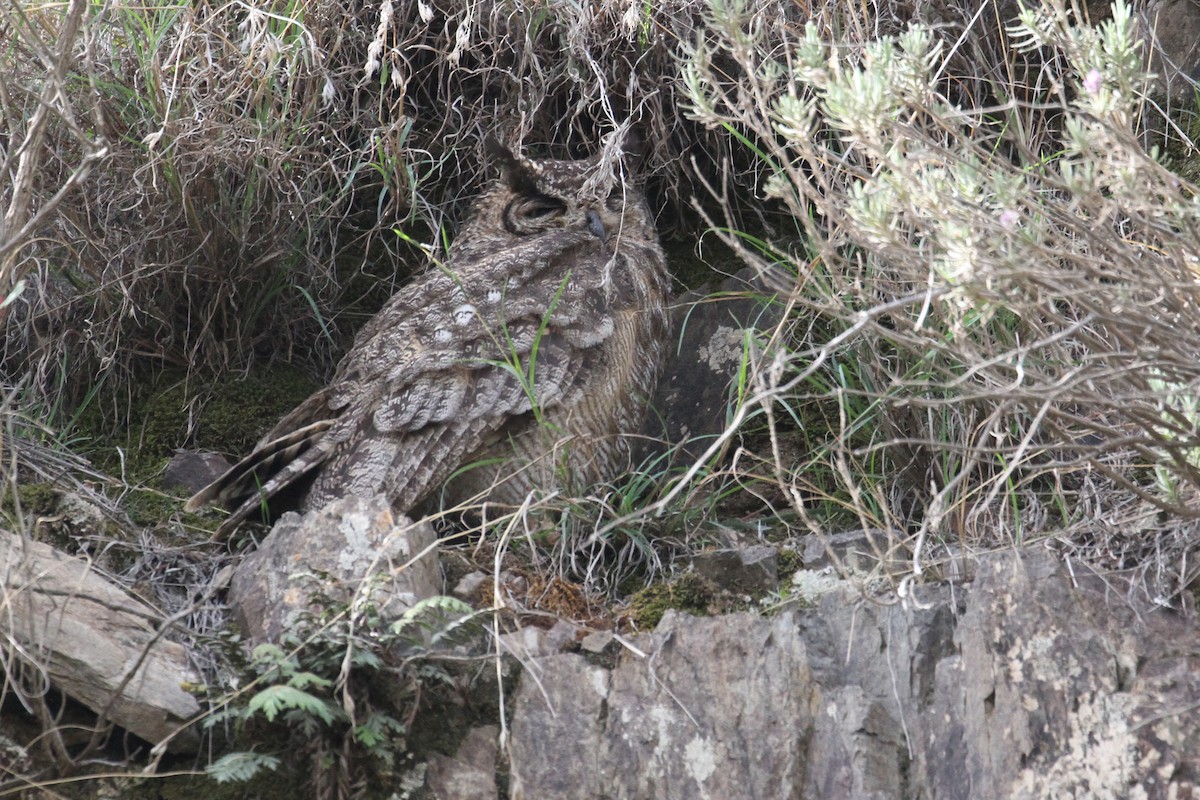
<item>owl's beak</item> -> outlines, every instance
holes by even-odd
[[[605,226],[599,214],[594,210],[588,210],[585,216],[586,226],[589,232],[601,240],[605,242],[607,233]]]

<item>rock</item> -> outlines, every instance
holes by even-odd
[[[594,654],[602,654],[610,647],[615,640],[615,634],[611,631],[595,631],[584,637],[579,643],[580,648],[582,651]]]
[[[496,780],[496,761],[498,746],[499,729],[495,725],[472,729],[460,746],[454,757],[436,756],[430,760],[427,771],[426,785],[435,800],[495,800],[498,796]]]
[[[745,548],[715,550],[701,553],[693,557],[692,564],[697,573],[721,589],[758,595],[777,590],[779,586],[778,567],[778,550],[770,545],[753,545]]]
[[[514,631],[505,633],[500,636],[500,653],[514,656],[520,663],[527,663],[533,658],[576,648],[583,629],[579,626],[566,620],[559,620],[547,631],[532,625],[525,625]]]
[[[528,579],[522,574],[509,570],[502,570],[499,576],[499,582],[501,593],[508,597],[523,597],[528,593],[529,587]]]
[[[536,680],[524,679],[513,699],[509,767],[512,799],[709,798],[780,797],[881,800],[885,798],[1165,798],[1200,794],[1193,767],[1200,762],[1200,633],[1189,619],[1147,603],[1135,607],[1130,596],[1077,568],[1069,570],[1044,549],[985,556],[971,585],[917,586],[911,604],[872,602],[848,584],[827,592],[814,609],[786,611],[768,619],[750,613],[699,619],[669,611],[655,632],[635,637],[608,669],[582,653],[558,653],[535,659]]]
[[[58,510],[74,537],[90,537],[97,536],[103,533],[108,523],[104,510],[90,499],[79,492],[69,491],[62,494],[58,502]]]
[[[831,566],[839,566],[852,573],[868,573],[880,566],[881,557],[887,561],[883,566],[893,571],[905,572],[905,564],[897,558],[906,554],[896,554],[895,542],[903,540],[903,535],[882,530],[872,529],[851,531],[821,536],[805,536],[801,558],[806,569],[818,570]],[[886,558],[890,552],[893,558]]]
[[[772,303],[775,292],[761,287],[753,278],[754,270],[746,268],[721,283],[716,294],[705,291],[689,292],[675,301],[673,317],[675,336],[652,406],[657,411],[649,416],[643,431],[647,438],[635,447],[635,463],[665,452],[663,442],[682,443],[675,456],[691,460],[700,456],[713,438],[724,430],[730,398],[730,387],[740,368],[747,335],[772,328],[782,316],[782,305]]]
[[[285,632],[295,632],[303,614],[311,609],[310,599],[317,595],[335,603],[347,604],[361,600],[360,591],[369,579],[371,601],[377,605],[385,621],[395,619],[421,600],[439,594],[440,585],[435,534],[427,522],[415,523],[405,517],[395,518],[385,497],[365,499],[351,496],[334,501],[324,508],[302,515],[291,513],[283,515],[266,539],[236,567],[230,586],[230,604],[239,623],[253,640],[277,642]]]
[[[792,575],[785,607],[796,605],[803,607],[816,607],[824,596],[835,592],[841,592],[851,585],[849,581],[841,576],[833,567],[828,566],[814,570],[799,570]]]
[[[460,599],[467,600],[475,599],[476,594],[483,586],[489,582],[490,576],[481,571],[474,571],[464,576],[454,587],[452,594]]]
[[[1142,26],[1139,33],[1149,46],[1148,70],[1155,75],[1154,88],[1180,99],[1191,99],[1195,91],[1195,80],[1200,78],[1200,6],[1193,0],[1149,0],[1141,11]]]
[[[866,529],[819,536],[805,536],[800,552],[805,570],[816,572],[843,570],[846,575],[898,575],[910,572],[913,566],[913,556],[904,533],[879,529]],[[929,583],[941,580],[958,582],[970,580],[975,576],[976,558],[955,543],[924,551],[922,562],[923,575]]]
[[[0,634],[20,647],[9,647],[9,655],[43,670],[53,685],[92,710],[154,745],[167,740],[167,750],[193,753],[200,741],[194,730],[183,727],[201,711],[198,702],[182,686],[200,681],[190,667],[187,647],[164,638],[159,631],[167,625],[157,611],[97,574],[89,562],[68,555],[47,545],[0,530],[0,583],[3,587],[3,611],[0,615]]]
[[[179,450],[175,452],[167,466],[161,482],[165,488],[183,488],[189,495],[197,492],[225,473],[233,465],[224,457],[216,453]]]
[[[501,654],[512,656],[520,663],[529,663],[532,659],[559,651],[556,647],[549,646],[547,642],[547,632],[534,626],[525,625],[515,630],[500,634],[498,648]]]
[[[639,638],[639,646],[651,646],[652,663],[622,658],[612,673],[574,654],[560,654],[539,660],[539,681],[523,681],[514,702],[510,755],[512,800],[540,798],[661,797],[699,798],[794,797],[805,771],[804,753],[797,747],[780,747],[812,724],[811,685],[803,673],[804,647],[797,628],[786,615],[772,620],[741,614],[702,621],[670,610],[651,640]]]
[[[547,631],[543,641],[544,646],[552,648],[549,652],[563,651],[574,648],[584,634],[584,629],[580,626],[567,620],[560,619]]]

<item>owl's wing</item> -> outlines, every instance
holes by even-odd
[[[342,494],[370,494],[385,490],[394,508],[408,510],[445,482],[460,466],[498,439],[513,421],[532,418],[560,404],[574,388],[588,355],[570,344],[561,333],[545,328],[530,345],[514,338],[504,359],[453,360],[441,365],[428,365],[416,380],[399,385],[382,382],[374,385],[382,390],[357,399],[325,435],[325,440],[333,443],[334,451],[313,488],[312,505],[319,505]]]
[[[276,426],[249,456],[188,502],[189,509],[217,500],[234,509],[217,533],[223,534],[260,510],[267,501],[318,471],[319,495],[387,493],[394,507],[407,510],[451,476],[464,460],[492,441],[511,419],[556,405],[574,388],[597,348],[614,330],[603,267],[612,256],[597,240],[581,232],[576,245],[550,263],[529,246],[515,246],[482,260],[431,274],[400,293],[362,329],[330,386],[310,398]],[[560,268],[563,263],[575,264],[570,273]]]
[[[457,270],[430,274],[418,291],[401,293],[365,327],[330,389],[329,405],[341,415],[325,436],[335,450],[314,488],[313,505],[341,494],[366,494],[386,490],[394,507],[407,511],[440,485],[468,459],[501,436],[510,421],[555,407],[580,385],[590,360],[614,329],[601,268],[611,256],[596,238],[583,231],[574,238],[564,232],[554,259],[545,258],[544,243],[512,246],[472,261],[456,262]]]

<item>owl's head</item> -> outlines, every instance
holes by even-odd
[[[642,194],[627,182],[625,160],[636,156],[633,143],[628,138],[619,148],[622,152],[618,158],[605,158],[604,152],[586,160],[529,159],[518,155],[494,139],[489,140],[487,146],[490,159],[501,167],[501,178],[477,203],[473,220],[460,234],[459,250],[471,248],[470,236],[485,232],[494,245],[497,236],[515,240],[562,232],[590,235],[614,250],[624,241],[640,241],[655,235],[653,221]]]

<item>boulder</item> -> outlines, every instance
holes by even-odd
[[[702,291],[688,292],[673,303],[672,319],[674,338],[652,405],[653,410],[643,428],[644,439],[635,446],[635,462],[662,455],[667,449],[666,443],[680,443],[672,455],[690,460],[700,456],[715,437],[724,431],[728,415],[731,386],[739,373],[746,346],[765,330],[769,331],[782,317],[784,306],[773,291],[765,287],[749,267],[722,281],[716,292]]]
[[[1190,100],[1196,91],[1196,80],[1200,78],[1200,6],[1193,0],[1149,0],[1139,7],[1140,33],[1148,49],[1148,70],[1156,77],[1151,86],[1156,90],[1165,92],[1178,99]]]
[[[322,509],[303,514],[285,513],[264,541],[237,566],[230,585],[230,603],[236,619],[253,641],[279,642],[284,632],[297,632],[305,613],[314,609],[312,598],[319,597],[334,603],[348,604],[368,600],[376,605],[385,620],[396,619],[421,600],[440,594],[441,583],[435,533],[427,522],[414,522],[406,517],[394,517],[387,499],[381,496],[366,498],[350,496],[333,501]]]

